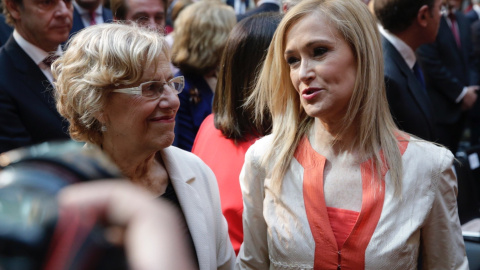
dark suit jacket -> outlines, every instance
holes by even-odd
[[[73,17],[73,24],[72,28],[70,32],[70,36],[84,28],[85,28],[85,25],[83,24],[81,16],[77,9],[74,6]],[[111,10],[106,8],[102,8],[102,17],[105,23],[106,22],[110,22],[113,20],[113,16]]]
[[[407,132],[426,140],[435,140],[434,130],[433,109],[426,91],[418,80],[401,55],[393,45],[386,39],[382,37],[382,41],[384,57],[384,71],[387,97],[392,115],[399,128]]]
[[[478,20],[479,19],[478,15],[476,11],[472,9],[473,10],[471,10],[465,14],[465,16],[469,22],[470,23],[472,23]]]
[[[259,6],[246,12],[247,13],[237,15],[237,22],[238,22],[243,19],[250,16],[264,12],[279,12],[280,8],[279,5],[272,3],[264,3]]]
[[[472,38],[473,53],[475,61],[477,65],[477,70],[479,70],[480,72],[480,20],[478,20],[471,24]],[[474,106],[471,110],[470,115],[470,117],[476,119],[477,122],[480,121],[480,99],[477,98],[477,100]]]
[[[52,86],[40,69],[28,55],[21,49],[12,36],[0,50],[0,152],[2,152],[19,147],[57,139],[65,139],[70,137],[67,134],[67,122],[61,118],[56,109],[52,91]]]
[[[176,115],[175,134],[173,145],[187,151],[191,151],[196,135],[204,119],[212,113],[213,92],[212,90],[202,75],[194,74],[185,74],[180,71],[174,76],[185,76],[185,86],[183,91],[179,94],[180,106]]]
[[[437,37],[435,42],[430,44],[425,44],[419,47],[417,54],[423,69],[429,95],[434,108],[436,122],[444,124],[452,124],[458,122],[462,115],[461,104],[455,102],[465,86],[474,85],[479,84],[479,76],[477,66],[472,54],[470,30],[470,25],[461,12],[456,12],[457,20],[461,42],[461,49],[457,46],[452,32],[445,18],[442,16]]]
[[[235,0],[226,0],[226,2],[225,3],[233,8],[235,8]],[[247,10],[249,7],[250,0],[249,2],[249,0],[245,0],[245,5]]]
[[[0,47],[2,47],[7,41],[10,36],[13,32],[13,28],[9,25],[6,23],[4,15],[0,13]]]

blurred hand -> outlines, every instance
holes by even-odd
[[[480,89],[480,86],[476,85],[472,85],[474,86],[468,86],[466,95],[463,97],[461,106],[463,110],[467,110],[471,108],[474,104],[477,98],[477,90]]]
[[[196,269],[196,264],[191,249],[188,245],[188,240],[182,229],[183,225],[180,214],[170,203],[155,198],[145,190],[126,181],[116,181],[108,180],[74,184],[63,189],[58,196],[59,205],[61,210],[75,210],[90,215],[94,215],[104,219],[110,226],[119,226],[125,229],[125,249],[131,269]]]

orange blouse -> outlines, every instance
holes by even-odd
[[[344,243],[353,229],[359,215],[359,212],[343,209],[331,207],[327,207],[327,211],[331,227],[335,237],[339,251],[342,248]]]

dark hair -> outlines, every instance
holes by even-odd
[[[413,21],[416,17],[420,8],[424,5],[428,6],[431,13],[433,8],[435,0],[374,0],[374,9],[375,15],[384,28],[385,29],[393,33],[397,33],[405,30],[411,25]]]
[[[275,31],[282,17],[279,13],[272,13],[263,13],[244,19],[235,26],[230,34],[225,47],[220,64],[220,69],[213,103],[214,123],[216,128],[222,131],[223,135],[227,138],[232,139],[236,142],[248,140],[252,136],[263,136],[270,132],[271,126],[271,118],[269,117],[260,123],[254,122],[254,108],[250,107],[244,107],[243,104],[254,88],[257,79],[257,75],[260,70],[266,55]]]

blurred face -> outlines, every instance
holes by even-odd
[[[324,16],[313,12],[294,24],[286,34],[286,49],[284,53],[285,61],[290,65],[290,78],[300,98],[301,103],[306,112],[310,116],[319,118],[324,121],[337,121],[345,114],[354,89],[356,74],[356,61],[352,51],[347,43],[335,28],[331,26]]]
[[[15,20],[15,28],[21,36],[31,43],[47,52],[56,50],[58,45],[68,39],[69,33],[72,26],[73,6],[70,0],[23,0],[23,5],[17,5],[12,2],[7,2],[7,7]]]
[[[122,93],[113,93],[109,96],[103,112],[104,121],[107,128],[105,135],[105,139],[112,136],[122,141],[137,145],[138,151],[147,150],[159,150],[168,147],[173,143],[174,135],[175,116],[180,104],[178,97],[174,89],[166,87],[163,93],[159,98],[152,100],[139,95],[133,95]],[[153,81],[160,81],[165,82],[173,78],[169,63],[163,55],[157,71],[152,67],[146,69],[141,81],[137,85],[119,86],[119,88],[137,86],[144,82]]]
[[[126,0],[127,8],[126,20],[134,21],[144,26],[163,31],[165,26],[165,11],[164,6],[162,0]]]
[[[85,9],[93,11],[100,5],[101,1],[99,0],[75,0],[76,3],[81,7]]]
[[[446,0],[446,3],[449,9],[459,9],[461,4],[461,0]]]

